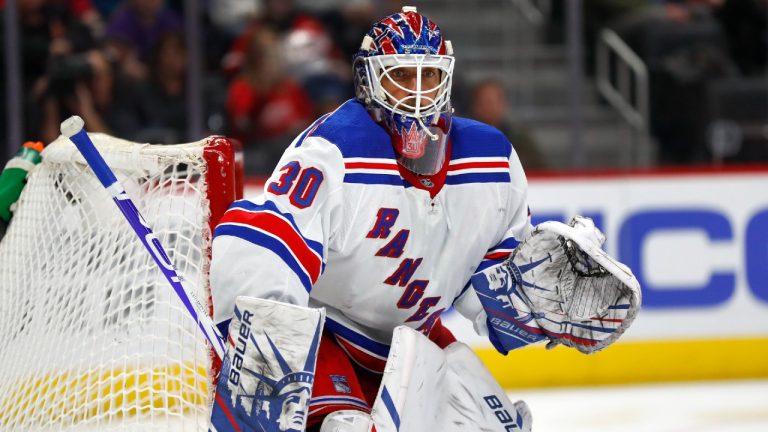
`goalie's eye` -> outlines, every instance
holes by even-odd
[[[388,74],[395,80],[400,81],[404,80],[408,78],[410,74],[404,69],[400,68],[398,68],[393,70]]]

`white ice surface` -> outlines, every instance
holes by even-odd
[[[768,432],[768,380],[751,381],[703,382],[692,383],[541,390],[522,390],[509,392],[511,400],[523,399],[528,403],[533,414],[533,432],[750,432]]]

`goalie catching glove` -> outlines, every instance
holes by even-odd
[[[528,238],[517,247],[508,260],[474,275],[471,280],[486,313],[490,340],[499,351],[504,353],[517,348],[548,339],[550,348],[558,344],[573,347],[584,353],[597,352],[617,340],[633,321],[640,307],[641,295],[639,284],[629,268],[607,255],[601,248],[604,237],[590,219],[576,216],[569,225],[551,221],[539,224]]]

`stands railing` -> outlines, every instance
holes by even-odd
[[[598,88],[602,96],[635,128],[639,131],[646,131],[648,124],[648,73],[645,64],[625,42],[613,30],[605,29],[600,34],[597,50],[597,62],[596,77]],[[615,68],[612,74],[611,61],[611,53],[615,56]]]
[[[541,33],[551,9],[551,0],[510,0],[508,4],[512,6],[509,25],[504,27],[503,54],[503,74],[508,88],[511,104],[516,107],[517,114],[523,118],[527,117],[527,112],[536,102],[535,86],[530,85],[529,79],[536,71],[536,53],[540,52],[541,38]]]
[[[633,129],[635,137],[636,151],[641,147],[649,147],[649,77],[647,67],[643,61],[616,33],[609,29],[605,29],[601,32],[596,51],[596,81],[598,90],[611,106],[615,108]],[[636,162],[647,164],[651,156],[648,151],[639,153],[635,151]]]
[[[531,25],[538,26],[543,25],[551,9],[551,0],[511,0],[513,5],[515,6]]]

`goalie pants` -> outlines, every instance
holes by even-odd
[[[308,430],[315,426],[319,426],[327,415],[333,412],[341,410],[356,410],[368,413],[376,399],[383,371],[373,371],[361,366],[349,356],[339,344],[333,334],[326,330],[322,335],[318,353],[314,384],[310,404],[307,425]],[[452,333],[437,320],[428,337],[442,349],[456,340]]]

